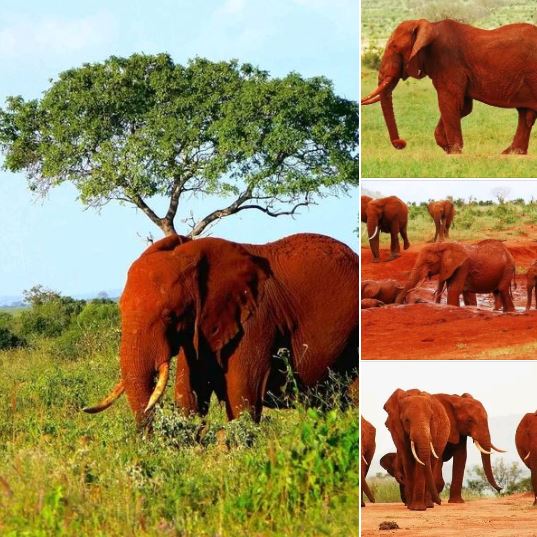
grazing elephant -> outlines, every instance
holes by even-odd
[[[526,311],[530,310],[532,301],[532,294],[535,288],[536,307],[537,309],[537,261],[535,261],[529,268],[526,275],[527,287],[527,298]]]
[[[401,200],[395,196],[371,200],[367,203],[365,213],[366,221],[363,220],[364,216],[362,211],[362,220],[367,223],[368,236],[374,262],[380,262],[379,247],[380,231],[390,233],[391,239],[390,249],[391,253],[390,260],[394,259],[400,256],[400,248],[398,234],[401,234],[403,241],[405,251],[410,245],[407,234],[408,210],[407,205]]]
[[[511,24],[492,30],[483,30],[452,20],[444,20],[432,23],[423,19],[406,21],[399,24],[388,41],[380,66],[377,88],[362,100],[362,106],[380,101],[392,145],[397,149],[403,149],[407,143],[399,137],[392,102],[392,93],[400,79],[430,77],[437,93],[440,115],[434,134],[437,144],[449,154],[461,152],[463,147],[461,118],[471,113],[474,99],[490,105],[506,108],[516,108],[518,112],[518,126],[512,143],[502,152],[506,154],[527,154],[530,134],[537,114],[537,55],[533,53],[537,48],[537,27],[530,24]]]
[[[373,425],[362,417],[361,418],[361,441],[360,445],[361,451],[361,484],[362,490],[361,507],[365,506],[363,495],[365,493],[370,502],[374,503],[375,501],[374,497],[366,481],[366,477],[374,455],[376,446],[375,442],[376,430]]]
[[[390,476],[392,476],[397,482],[399,484],[401,501],[406,505],[406,499],[404,489],[404,477],[402,471],[400,462],[397,453],[392,452],[386,454],[381,458],[379,462],[382,468],[384,468]]]
[[[537,507],[537,411],[532,413],[528,413],[523,417],[516,430],[515,437],[515,442],[518,454],[525,464],[529,469],[531,473],[531,479],[534,496],[534,501],[533,505]]]
[[[474,245],[466,245],[454,242],[447,242],[430,244],[423,247],[417,258],[409,278],[402,291],[397,298],[396,303],[402,303],[407,292],[426,279],[439,275],[438,286],[436,295],[438,302],[444,285],[448,288],[447,304],[459,306],[460,295],[463,294],[465,304],[472,305],[476,298],[471,293],[493,293],[501,299],[504,312],[515,311],[511,293],[511,281],[515,276],[515,265],[513,257],[503,243],[497,240],[489,239],[478,242]]]
[[[481,402],[475,399],[469,394],[460,395],[436,394],[432,395],[444,406],[449,419],[449,438],[442,458],[443,462],[453,459],[452,477],[450,490],[449,503],[464,503],[461,493],[467,454],[467,437],[472,438],[476,447],[480,452],[485,476],[492,487],[499,492],[501,489],[496,482],[492,470],[490,456],[493,450],[502,453],[506,451],[497,448],[492,444],[489,430],[487,413]],[[442,491],[444,483],[442,479],[438,492]]]
[[[397,388],[384,405],[384,409],[388,414],[386,425],[390,432],[395,445],[400,462],[401,471],[404,478],[404,492],[407,507],[411,510],[424,510],[429,507],[433,507],[433,502],[440,504],[441,502],[438,492],[441,476],[441,460],[449,435],[449,419],[443,405],[436,399],[429,394],[416,389],[405,391]]]
[[[387,304],[395,303],[396,298],[403,288],[404,287],[395,280],[389,279],[384,280],[362,280],[361,285],[361,299],[375,299]]]
[[[168,378],[171,357],[177,356],[176,402],[185,412],[206,414],[212,392],[225,402],[228,418],[233,419],[243,411],[249,411],[255,420],[259,420],[263,403],[268,393],[277,396],[286,380],[282,360],[274,358],[280,348],[290,349],[290,364],[300,389],[311,387],[326,379],[330,371],[355,375],[357,367],[359,308],[359,257],[347,246],[332,238],[315,234],[296,234],[265,245],[240,244],[217,238],[186,239],[176,235],[160,240],[147,249],[130,267],[126,285],[120,301],[122,332],[120,351],[121,379],[110,395],[95,407],[86,408],[86,412],[98,412],[106,408],[125,391],[138,426],[149,423],[150,411],[163,394]]]
[[[445,238],[449,238],[449,231],[452,224],[455,213],[455,208],[453,203],[449,200],[443,200],[441,201],[431,201],[427,207],[429,213],[435,224],[435,236],[432,242],[438,241],[442,242]]]

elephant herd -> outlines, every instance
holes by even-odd
[[[501,453],[505,451],[495,447],[491,440],[487,413],[482,403],[467,393],[460,395],[432,394],[416,389],[405,390],[396,389],[386,402],[384,408],[388,416],[385,424],[390,433],[396,448],[395,452],[385,454],[380,460],[381,466],[399,483],[401,500],[409,510],[425,510],[441,503],[440,496],[445,484],[442,474],[442,464],[452,459],[452,478],[449,493],[449,503],[463,503],[462,490],[467,453],[467,439],[471,438],[475,446],[480,452],[485,475],[490,485],[498,492],[502,489],[497,483],[493,474],[490,457],[493,451]],[[537,506],[537,412],[525,414],[518,426],[515,435],[515,442],[519,456],[530,470],[535,499],[533,504]],[[362,506],[364,506],[363,493],[374,503],[374,496],[365,479],[375,452],[376,427],[361,417],[361,464]]]
[[[495,309],[507,312],[515,311],[512,294],[512,286],[516,284],[514,257],[501,241],[490,239],[483,240],[475,244],[465,244],[453,241],[447,241],[455,213],[452,202],[445,200],[430,202],[428,209],[437,229],[432,243],[424,246],[419,253],[406,283],[402,286],[395,280],[362,280],[362,309],[393,303],[414,303],[426,300],[421,286],[425,280],[438,275],[438,282],[433,301],[440,303],[443,290],[447,288],[447,305],[459,306],[461,295],[465,305],[477,305],[476,293],[493,293]],[[362,196],[362,209],[361,218],[367,225],[369,241],[374,262],[379,262],[379,231],[391,232],[391,260],[401,255],[398,234],[402,236],[405,250],[410,246],[407,235],[408,209],[405,203],[395,196],[378,199]],[[527,275],[527,302],[526,309],[530,309],[534,290],[537,303],[537,260],[529,269]]]

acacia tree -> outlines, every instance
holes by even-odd
[[[185,215],[184,195],[215,195],[225,200],[222,207],[191,223],[190,236],[197,236],[218,219],[249,209],[262,211],[270,216],[293,214],[298,207],[312,203],[316,195],[339,194],[358,184],[358,104],[335,95],[330,81],[323,77],[305,78],[294,72],[282,78],[271,78],[267,72],[235,61],[213,62],[200,58],[192,59],[186,66],[175,64],[168,54],[149,55],[135,54],[128,58],[112,57],[102,63],[88,64],[61,73],[39,99],[25,100],[20,96],[9,97],[0,113],[0,147],[5,155],[4,168],[13,171],[25,171],[31,191],[44,195],[53,187],[68,181],[74,184],[84,205],[99,208],[113,200],[139,207],[166,235],[175,233],[174,219],[181,209]],[[165,197],[169,202],[166,214],[159,214],[149,205],[155,197]]]

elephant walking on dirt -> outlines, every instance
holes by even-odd
[[[449,305],[459,306],[462,293],[465,304],[470,305],[475,301],[475,293],[492,293],[501,300],[504,313],[515,311],[511,291],[511,283],[515,276],[515,263],[512,255],[502,242],[494,239],[487,239],[472,245],[453,242],[446,242],[430,244],[423,247],[417,258],[409,278],[402,291],[397,298],[397,303],[402,303],[407,293],[426,279],[438,274],[437,298],[446,284],[448,292],[447,301]]]
[[[423,510],[434,506],[433,502],[442,504],[438,493],[438,485],[441,479],[441,459],[449,437],[449,420],[445,408],[436,398],[425,392],[415,389],[405,391],[397,388],[385,404],[384,409],[388,415],[386,425],[390,432],[396,448],[404,481],[404,493],[409,510]]]
[[[392,145],[397,149],[403,149],[407,143],[399,137],[392,102],[392,94],[400,79],[430,77],[437,93],[440,115],[434,134],[437,144],[448,153],[461,153],[463,146],[461,119],[471,113],[474,99],[490,105],[505,108],[516,108],[518,112],[518,126],[512,142],[503,152],[509,154],[527,154],[530,134],[537,115],[537,27],[531,24],[509,24],[493,30],[483,30],[450,19],[432,23],[424,19],[404,21],[397,26],[387,43],[380,67],[377,88],[362,100],[362,106],[380,102]]]
[[[475,399],[469,394],[460,395],[436,394],[432,395],[444,406],[449,419],[449,435],[447,444],[442,458],[443,462],[453,459],[452,477],[450,489],[449,503],[463,503],[462,490],[467,453],[467,438],[470,437],[481,454],[482,463],[486,478],[490,484],[496,491],[500,492],[501,488],[496,482],[492,470],[490,457],[493,449],[500,453],[506,452],[492,445],[488,424],[488,417],[486,411],[481,402]],[[444,483],[442,478],[439,486],[438,493],[443,489]]]
[[[529,469],[531,473],[531,479],[534,496],[534,501],[533,505],[537,507],[537,411],[532,413],[528,413],[523,417],[516,430],[515,437],[515,442],[518,454],[525,464]]]
[[[535,261],[529,268],[526,275],[527,295],[526,311],[531,310],[532,298],[533,293],[535,290],[536,309],[537,307],[537,261]]]
[[[286,380],[284,363],[275,357],[280,348],[290,349],[290,363],[299,389],[307,389],[328,379],[330,371],[356,376],[358,362],[359,282],[358,256],[346,245],[329,237],[313,234],[296,234],[265,245],[240,244],[217,238],[188,239],[177,235],[160,240],[147,249],[131,266],[120,302],[122,333],[120,349],[121,379],[108,397],[86,412],[98,412],[108,407],[125,391],[138,425],[143,426],[150,420],[151,410],[163,394],[168,380],[171,358],[177,356],[175,402],[187,413],[206,414],[212,393],[225,402],[228,418],[234,419],[243,411],[249,411],[255,420],[259,420],[263,403],[269,403],[280,394]]]
[[[407,235],[408,213],[408,208],[406,204],[396,196],[390,196],[385,198],[373,199],[367,197],[366,204],[362,198],[361,220],[367,224],[367,229],[369,242],[373,257],[373,262],[380,262],[380,232],[390,233],[391,240],[390,249],[390,260],[394,259],[400,256],[400,248],[398,236],[400,234],[403,241],[403,245],[405,250],[411,246]]]
[[[373,425],[362,417],[361,418],[361,440],[360,444],[361,460],[361,482],[362,494],[361,503],[362,507],[365,506],[363,495],[365,493],[368,499],[373,503],[376,501],[366,481],[366,477],[374,455],[376,446],[375,442],[376,430]]]
[[[455,213],[455,208],[453,203],[449,200],[443,200],[441,201],[433,201],[428,204],[428,211],[435,224],[435,236],[432,242],[442,241],[449,237],[449,231],[452,224]]]

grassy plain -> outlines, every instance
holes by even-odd
[[[0,351],[0,535],[12,537],[35,536],[163,536],[202,537],[303,535],[351,536],[357,534],[358,476],[358,428],[355,409],[334,409],[323,412],[297,405],[295,409],[266,411],[259,427],[244,417],[228,425],[221,407],[214,402],[208,420],[207,432],[200,442],[196,438],[200,421],[181,418],[173,409],[169,387],[166,401],[156,415],[154,435],[147,437],[137,434],[125,398],[100,415],[90,416],[79,411],[84,405],[98,400],[114,383],[118,375],[117,355],[111,351],[76,360],[60,359],[44,343],[36,348]],[[217,433],[225,430],[226,443],[217,442]]]

